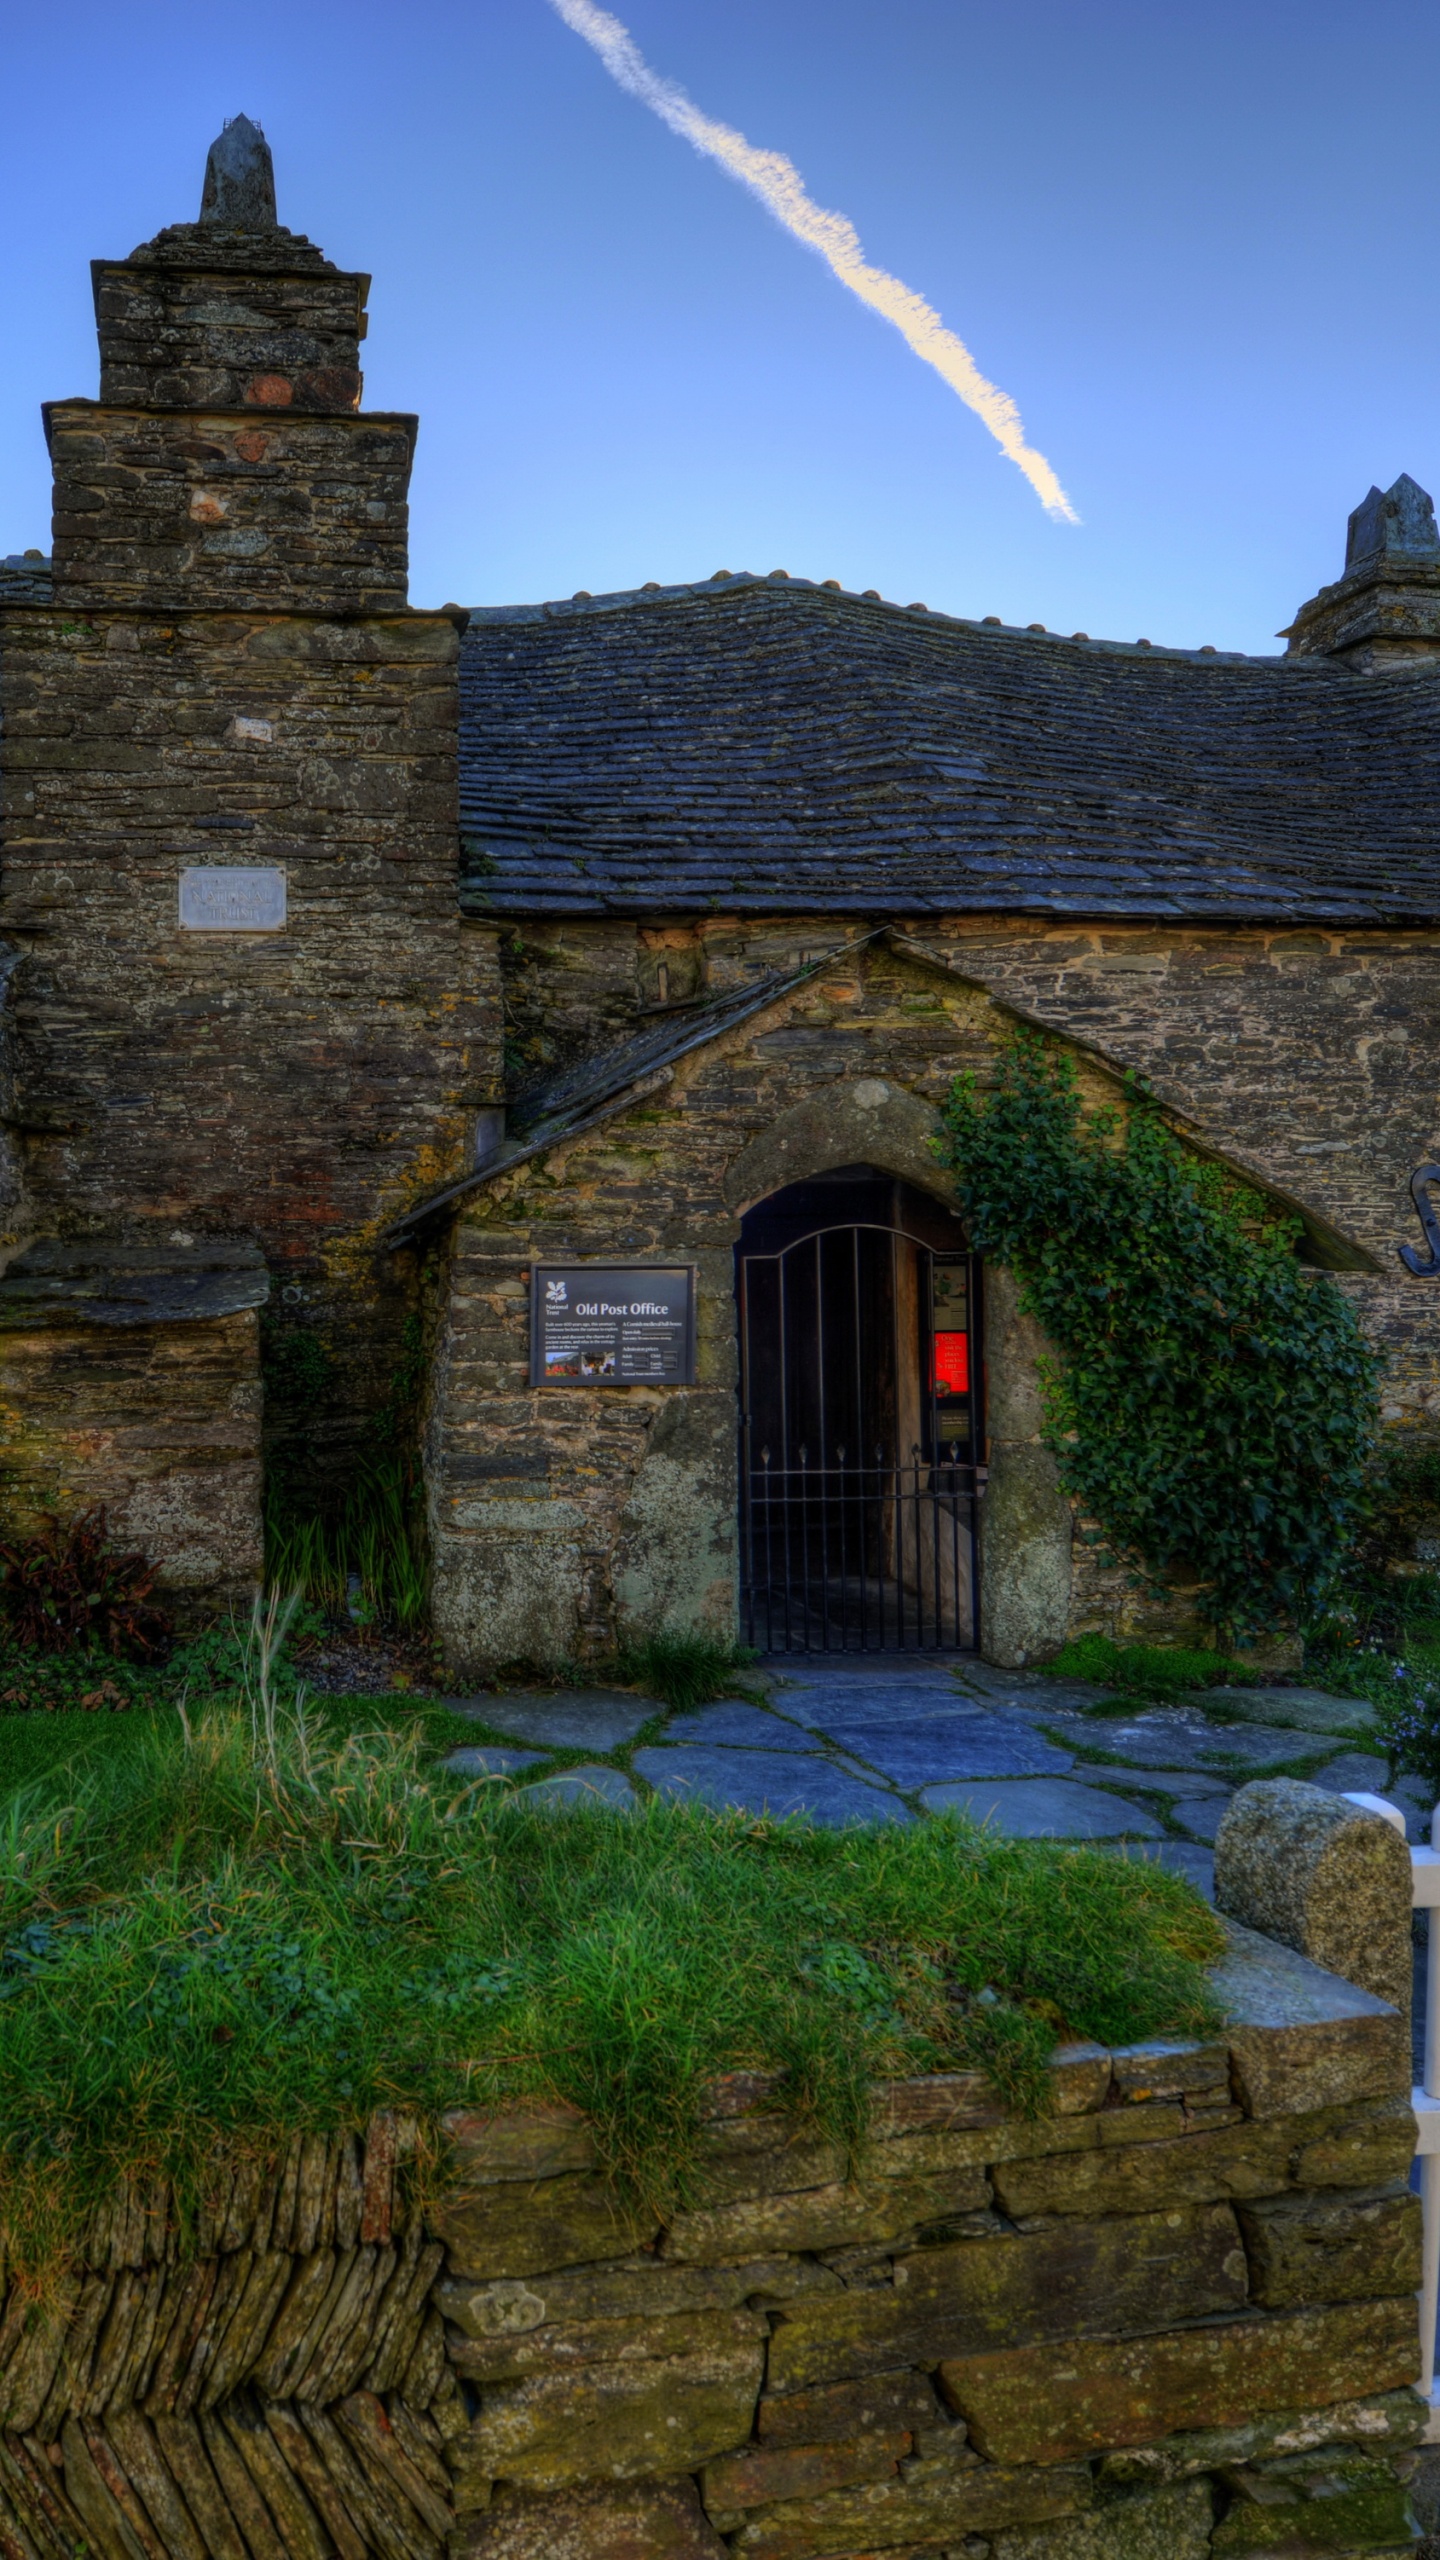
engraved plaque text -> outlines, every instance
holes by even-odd
[[[179,924],[184,930],[232,932],[276,932],[286,925],[286,874],[281,868],[228,866],[189,866],[181,871],[179,887]]]

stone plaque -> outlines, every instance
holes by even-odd
[[[579,1265],[536,1265],[532,1273],[532,1383],[568,1386],[615,1386],[634,1383],[690,1384],[694,1380],[695,1276],[692,1266]]]
[[[181,871],[179,887],[179,924],[184,930],[224,932],[278,932],[286,925],[286,873],[278,867],[190,866]]]

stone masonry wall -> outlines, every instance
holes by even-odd
[[[1209,2560],[1400,2552],[1413,2542],[1405,2485],[1427,2416],[1416,2392],[1417,2203],[1404,2184],[1413,2146],[1405,2034],[1395,2012],[1267,1941],[1238,1930],[1218,1978],[1232,2022],[1214,2043],[1057,2052],[1047,2115],[1012,2117],[973,2073],[878,2085],[869,2148],[855,2164],[796,2130],[754,2074],[712,2089],[695,2194],[663,2220],[602,2180],[584,2120],[561,2106],[464,2111],[447,2118],[448,2174],[428,2205],[405,2169],[418,2129],[388,2114],[355,2137],[298,2137],[279,2164],[218,2174],[185,2253],[164,2186],[124,2191],[97,2213],[70,2275],[39,2304],[13,2283],[0,2305],[0,2547],[24,2560],[368,2560],[911,2560]]]
[[[233,1234],[259,1242],[277,1279],[271,1324],[313,1331],[333,1366],[329,1397],[304,1423],[313,1454],[349,1445],[360,1416],[385,1400],[406,1301],[406,1273],[375,1249],[383,1218],[463,1166],[479,1100],[493,1092],[498,1025],[486,998],[483,937],[466,936],[454,910],[455,628],[438,614],[322,621],[303,615],[168,615],[28,610],[3,616],[0,698],[4,718],[5,854],[0,925],[21,957],[9,981],[9,1121],[21,1154],[8,1238],[72,1233],[158,1241]],[[287,877],[288,925],[270,936],[181,932],[177,880],[185,864],[280,864]]]
[[[928,1145],[955,1074],[985,1075],[1018,1016],[1071,1038],[1090,1099],[1114,1098],[1113,1072],[1137,1066],[1196,1139],[1301,1208],[1387,1358],[1386,1421],[1433,1430],[1440,1421],[1440,1289],[1405,1272],[1395,1246],[1418,1237],[1408,1175],[1435,1150],[1440,1028],[1428,995],[1436,937],[1093,928],[987,921],[907,923],[900,947],[822,918],[760,925],[533,925],[501,934],[511,1075],[523,1084],[623,1036],[656,998],[657,965],[716,992],[847,944],[812,983],[676,1065],[665,1089],[479,1192],[456,1228],[450,1313],[441,1346],[429,1440],[436,1620],[457,1671],[603,1652],[626,1623],[706,1624],[727,1633],[735,1626],[735,1346],[732,1257],[742,1209],[784,1183],[848,1161],[872,1161],[946,1197],[950,1188]],[[1011,1662],[1053,1650],[1066,1630],[1097,1623],[1136,1633],[1194,1618],[1184,1593],[1169,1612],[1141,1604],[1085,1524],[1068,1540],[1033,1394],[1035,1344],[1005,1316],[988,1390],[998,1474],[987,1497],[982,1616]],[[528,1270],[532,1259],[694,1260],[699,1270],[699,1378],[693,1390],[530,1388],[528,1373]],[[1026,1537],[1044,1546],[1007,1634],[995,1612]]]
[[[183,1618],[244,1605],[261,1580],[261,1390],[257,1313],[246,1310],[212,1322],[115,1326],[85,1323],[18,1325],[0,1320],[0,1467],[7,1530],[31,1530],[44,1512],[65,1518],[100,1503],[113,1543],[142,1552],[159,1566],[158,1595]]]
[[[47,417],[54,472],[54,573],[56,598],[75,610],[130,604],[161,612],[284,606],[315,612],[383,613],[405,607],[407,587],[408,483],[416,423],[409,416],[132,409],[74,400],[54,404]]]

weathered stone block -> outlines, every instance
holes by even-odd
[[[1231,2498],[1227,2512],[1216,2527],[1211,2547],[1216,2557],[1251,2553],[1313,2555],[1407,2550],[1416,2530],[1406,2488],[1390,2465],[1336,2448],[1329,2453],[1292,2456],[1253,2470],[1240,2467],[1225,2474]]]
[[[889,2428],[912,2432],[934,2426],[942,2415],[929,2379],[910,2368],[878,2373],[859,2380],[823,2385],[780,2396],[766,2394],[757,2409],[756,2432],[760,2444],[783,2447]]]
[[[13,1528],[32,1525],[37,1514],[58,1505],[62,1515],[103,1505],[111,1539],[144,1552],[159,1568],[158,1594],[182,1619],[245,1603],[262,1576],[261,1487],[262,1397],[257,1316],[251,1310],[210,1321],[123,1324],[52,1320],[29,1331],[0,1324],[0,1456],[7,1482],[7,1514]]]
[[[1228,2031],[1234,2089],[1249,2114],[1256,2118],[1407,2093],[1410,2082],[1409,2030],[1405,2020],[1390,2004],[1324,1970],[1319,1965],[1233,1921],[1229,1925],[1230,1951],[1212,1973],[1215,1991],[1237,2023]]]
[[[742,2313],[690,2315],[676,2325],[688,2333],[687,2352],[600,2363],[486,2388],[480,2415],[473,2423],[460,2480],[461,2498],[467,2477],[500,2478],[549,2490],[591,2479],[630,2479],[688,2471],[748,2440],[764,2366],[765,2322],[756,2315]]]
[[[1345,2113],[1329,2124],[1320,2123],[1300,2143],[1294,2155],[1292,2179],[1296,2187],[1378,2186],[1407,2176],[1414,2152],[1414,2117],[1407,2098],[1398,2098],[1357,2116]]]
[[[1105,2215],[1150,2211],[1170,2201],[1195,2203],[1222,2197],[1244,2200],[1282,2191],[1289,2185],[1375,2185],[1405,2172],[1413,2155],[1413,2120],[1402,2102],[1362,2112],[1325,2108],[1297,2118],[1230,2124],[1170,2141],[997,2161],[991,2176],[998,2204],[1015,2218],[1053,2214]]]
[[[1408,2021],[1411,1996],[1411,1870],[1406,1840],[1390,1823],[1338,1797],[1289,1778],[1249,1783],[1234,1794],[1222,1818],[1215,1845],[1215,1893],[1217,1908],[1388,2003]]]
[[[1114,2088],[1127,2105],[1215,2091],[1229,2096],[1229,2048],[1224,2042],[1207,2043],[1156,2041],[1113,2050],[1110,2059]]]
[[[161,613],[296,606],[320,613],[381,613],[405,606],[408,565],[407,490],[417,422],[409,416],[371,415],[169,411],[71,401],[54,403],[49,417],[54,477],[54,581],[56,598],[72,611],[137,606]]]
[[[915,2252],[896,2261],[892,2287],[800,2302],[778,2317],[771,2343],[768,2381],[773,2392],[874,2372],[904,2361],[925,2365],[1006,2342],[1155,2326],[1236,2306],[1245,2300],[1245,2264],[1230,2208],[1212,2205],[1197,2211],[1175,2210],[1106,2225],[1065,2224],[1022,2238],[968,2241]]]
[[[439,2202],[431,2218],[435,2234],[448,2247],[452,2271],[460,2275],[492,2278],[524,2276],[619,2254],[657,2237],[655,2217],[623,2201],[607,2182],[581,2172],[524,2183],[513,2181],[452,2191]]]
[[[1105,2503],[1083,2514],[1041,2527],[1023,2527],[1002,2531],[993,2544],[993,2560],[1209,2560],[1214,2499],[1208,2482],[1196,2481]]]
[[[882,2242],[949,2217],[981,2210],[990,2202],[989,2183],[979,2169],[963,2169],[924,2178],[875,2179],[863,2184],[835,2183],[795,2194],[774,2194],[709,2210],[678,2211],[668,2226],[664,2245],[666,2257],[699,2262],[730,2259],[747,2250],[820,2250],[866,2242]]]
[[[485,2110],[450,2109],[440,2120],[448,2148],[447,2167],[458,2184],[467,2186],[551,2177],[564,2172],[596,2168],[592,2129],[579,2109],[556,2102],[536,2102],[532,2107]]]
[[[1273,2200],[1238,2209],[1250,2267],[1252,2298],[1269,2309],[1291,2308],[1306,2303],[1358,2300],[1415,2289],[1420,2283],[1421,2214],[1419,2197],[1401,2189],[1377,2196],[1308,2196]]]
[[[855,2484],[896,2476],[899,2460],[913,2449],[908,2431],[861,2433],[847,2439],[783,2448],[750,2447],[707,2464],[702,2475],[702,2494],[707,2511],[713,2515],[799,2497],[808,2497]]]
[[[473,2338],[452,2332],[448,2344],[453,2369],[470,2379],[489,2382],[551,2372],[575,2371],[597,2364],[646,2362],[685,2353],[709,2336],[729,2337],[732,2312],[688,2306],[678,2310],[548,2324],[524,2334]],[[745,2334],[765,2334],[753,2315],[741,2313]]]
[[[981,2072],[928,2075],[903,2081],[875,2083],[872,2087],[872,2136],[879,2143],[919,2130],[980,2128],[1000,2124],[1007,2113],[1003,2101]],[[1096,2046],[1063,2047],[1051,2060],[1058,2107],[1066,2106],[1058,2091],[1073,2087],[1082,2073],[1087,2091],[1099,2068],[1099,2058],[1104,2051],[1105,2086],[1109,2077],[1109,2053]],[[1104,2087],[1092,2102],[1099,2105]]]
[[[452,2560],[725,2560],[726,2545],[705,2519],[694,2484],[683,2477],[628,2487],[590,2486],[559,2497],[540,2496],[506,2488],[482,2514],[471,2519],[451,2542]]]
[[[467,2339],[488,2340],[522,2335],[555,2323],[651,2316],[690,2309],[735,2309],[755,2297],[782,2302],[813,2292],[839,2292],[841,2280],[827,2269],[803,2258],[777,2258],[716,2267],[676,2265],[647,2256],[491,2282],[446,2276],[437,2284],[433,2298],[437,2308]]]
[[[1344,2444],[1401,2453],[1420,2442],[1428,2417],[1427,2406],[1412,2388],[1308,2411],[1281,2411],[1230,2427],[1202,2428],[1101,2456],[1096,2475],[1102,2483],[1129,2484],[1170,2480],[1268,2457]]]
[[[942,2461],[911,2461],[898,2478],[778,2504],[748,2519],[731,2540],[730,2549],[744,2560],[810,2560],[810,2555],[870,2554],[909,2544],[958,2546],[967,2535],[986,2535],[1005,2525],[1049,2520],[1075,2513],[1088,2505],[1092,2488],[1087,2468],[1057,2461],[1041,2469],[1016,2469],[981,2463],[966,2468]]]
[[[1412,2380],[1419,2364],[1413,2296],[1190,2329],[1141,2339],[1092,2338],[1069,2345],[1038,2345],[941,2363],[940,2385],[982,2449],[998,2462],[1062,2460],[1191,2428],[1237,2424],[1260,2411],[1321,2406],[1360,2392],[1396,2390]]]

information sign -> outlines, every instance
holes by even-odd
[[[286,873],[280,868],[228,865],[224,866],[188,866],[181,870],[179,885],[179,923],[183,930],[202,932],[279,932],[286,926]]]
[[[532,1383],[562,1385],[690,1384],[694,1378],[695,1293],[693,1267],[583,1264],[536,1265],[532,1273]]]

